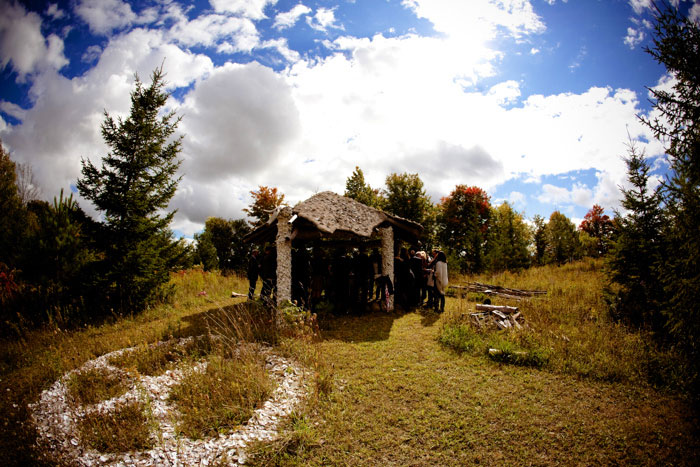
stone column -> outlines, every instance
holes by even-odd
[[[393,284],[395,284],[394,265],[394,241],[393,228],[389,226],[389,227],[380,228],[382,251],[381,249],[382,259],[382,274],[388,276]],[[387,311],[393,311],[394,307],[394,297],[392,294],[388,299],[388,304]]]
[[[291,241],[292,225],[288,222],[292,214],[292,208],[286,207],[279,212],[277,219],[277,236],[276,240],[277,262],[277,303],[278,307],[284,300],[291,300],[292,268],[292,257]]]

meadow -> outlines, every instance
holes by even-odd
[[[697,412],[683,387],[684,367],[672,352],[658,348],[644,331],[632,330],[609,319],[603,293],[604,278],[601,261],[589,260],[566,265],[535,268],[522,272],[473,277],[451,277],[452,283],[481,282],[524,289],[546,290],[548,294],[517,302],[491,298],[495,304],[518,305],[528,326],[517,332],[475,330],[466,317],[485,296],[473,293],[448,295],[446,311],[441,315],[422,309],[390,313],[372,312],[360,316],[319,313],[317,324],[302,314],[284,311],[285,327],[300,332],[268,333],[263,324],[236,329],[233,337],[265,341],[311,370],[313,376],[306,402],[285,422],[285,430],[276,441],[256,444],[248,463],[255,465],[592,465],[694,465],[699,446]],[[55,324],[41,330],[28,331],[0,341],[0,407],[4,420],[0,432],[0,452],[8,465],[54,465],[60,461],[35,446],[36,433],[26,406],[63,374],[102,354],[128,347],[148,349],[150,344],[176,337],[205,335],[226,320],[211,321],[210,317],[241,305],[244,299],[230,297],[231,291],[244,292],[248,286],[241,278],[194,270],[173,274],[174,300],[132,317],[117,317],[104,324],[65,330]],[[188,437],[227,428],[208,425],[211,416],[197,402],[196,391],[212,391],[209,381],[227,377],[251,380],[252,399],[260,399],[271,388],[256,367],[230,368],[222,363],[228,358],[220,340],[185,349],[135,354],[123,366],[143,372],[162,370],[175,358],[214,358],[212,377],[194,380],[176,396],[193,419]],[[76,380],[76,392],[89,397],[111,397],[94,393],[119,391],[119,384],[94,384],[99,375],[85,375],[85,381]],[[494,358],[489,348],[501,349],[501,354],[526,355],[523,359]],[[143,412],[135,411],[127,423],[133,423]],[[148,426],[148,416],[138,423]]]

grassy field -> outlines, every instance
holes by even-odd
[[[316,375],[308,404],[290,418],[286,433],[275,443],[256,446],[254,465],[695,465],[699,444],[697,414],[674,384],[673,356],[652,347],[646,334],[630,331],[608,319],[601,296],[602,277],[599,262],[586,262],[557,268],[542,268],[520,273],[468,279],[513,287],[548,290],[547,296],[519,304],[530,327],[521,334],[453,332],[464,325],[463,318],[483,296],[449,297],[445,315],[422,311],[407,313],[376,313],[360,316],[320,316],[322,341],[316,345],[286,339],[279,344],[282,351],[301,359]],[[139,316],[68,332],[57,329],[37,331],[0,343],[1,407],[4,423],[0,436],[0,453],[8,465],[35,465],[40,454],[33,450],[34,435],[26,406],[62,374],[97,356],[117,349],[179,336],[203,334],[206,315],[241,300],[228,298],[232,289],[244,293],[246,286],[242,280],[194,271],[174,276],[177,294],[173,305],[162,306]],[[484,349],[505,342],[524,350],[546,352],[546,362],[536,368],[493,362]]]
[[[548,371],[493,363],[484,357],[458,354],[443,348],[436,340],[441,324],[434,316],[411,313],[404,315],[375,314],[370,316],[334,319],[327,327],[322,349],[334,364],[337,388],[308,414],[306,441],[286,455],[277,448],[263,447],[259,464],[301,465],[695,465],[697,461],[697,420],[680,399],[647,387],[577,378]],[[268,453],[278,450],[276,457]]]

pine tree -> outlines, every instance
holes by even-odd
[[[650,167],[643,154],[639,154],[634,144],[630,142],[628,152],[630,156],[625,159],[630,189],[621,189],[623,195],[622,206],[626,211],[625,215],[618,213],[616,218],[617,232],[607,262],[610,280],[616,284],[618,289],[613,298],[612,311],[616,318],[623,319],[637,326],[648,326],[658,332],[662,329],[663,322],[661,312],[664,300],[663,287],[660,279],[659,268],[665,255],[664,248],[663,228],[665,221],[663,211],[661,192],[649,188]]]
[[[654,99],[653,106],[660,116],[654,120],[642,119],[653,131],[656,137],[666,144],[666,152],[669,158],[671,175],[664,187],[668,213],[666,236],[670,243],[670,254],[665,259],[662,271],[662,278],[670,298],[666,310],[669,331],[696,369],[696,380],[700,382],[700,337],[700,233],[700,25],[681,14],[676,8],[666,4],[663,10],[657,9],[653,47],[645,49],[658,62],[664,65],[671,76],[673,85],[671,90],[650,89]]]
[[[131,110],[128,118],[114,120],[106,111],[101,134],[111,150],[102,160],[100,169],[88,160],[82,160],[82,176],[77,185],[80,194],[93,203],[104,216],[104,237],[106,256],[104,263],[104,289],[113,306],[121,313],[138,312],[158,297],[169,278],[169,271],[176,261],[179,250],[169,227],[175,211],[166,211],[180,179],[174,176],[181,162],[177,157],[181,149],[181,137],[172,138],[180,119],[172,111],[158,117],[168,98],[161,68],[153,72],[151,85],[146,88],[136,76],[135,90],[131,94]]]

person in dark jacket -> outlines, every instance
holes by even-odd
[[[251,253],[248,264],[247,271],[247,276],[249,283],[249,288],[248,299],[253,301],[256,285],[257,279],[260,273],[259,252],[256,248]]]
[[[269,246],[265,248],[265,253],[262,260],[261,271],[261,277],[263,284],[261,296],[264,300],[274,299],[275,295],[277,265],[276,250]]]

